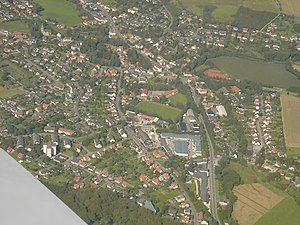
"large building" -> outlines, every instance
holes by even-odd
[[[1,224],[10,225],[70,225],[86,225],[86,223],[79,217],[48,189],[17,162],[2,149],[0,149],[0,178],[1,182],[0,189],[0,200]]]
[[[58,154],[58,150],[57,145],[48,143],[49,144],[44,144],[43,147],[43,153],[45,153],[48,157],[52,158],[51,157],[56,155]]]
[[[225,107],[221,105],[218,105],[216,108],[217,111],[219,116],[221,117],[225,116],[226,118],[227,114]]]
[[[189,156],[193,157],[197,156],[201,156],[202,151],[201,144],[201,140],[199,135],[182,134],[166,133],[161,133],[161,138],[166,140],[166,141],[161,143],[167,143],[168,146],[164,146],[170,149],[171,149],[174,154],[180,156],[188,157]]]

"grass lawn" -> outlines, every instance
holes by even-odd
[[[172,96],[169,98],[170,104],[171,105],[178,108],[184,108],[182,107],[186,106],[187,102],[187,98],[184,94],[178,93],[176,94],[173,96]]]
[[[176,197],[177,196],[181,193],[178,189],[176,190],[168,191],[161,188],[158,188],[156,191],[152,192],[149,194],[150,198],[152,198],[156,200],[160,200],[155,204],[155,207],[157,207],[161,210],[166,203],[167,205],[168,200],[169,200]]]
[[[299,223],[299,218],[300,206],[296,204],[296,203],[291,197],[287,197],[283,200],[261,218],[254,224],[257,225],[283,225],[281,224],[298,225]]]
[[[60,23],[67,24],[65,25],[71,26],[75,25],[81,22],[82,21],[74,3],[72,3],[66,0],[35,0],[33,1],[39,4],[45,9],[42,13],[42,16],[47,19],[48,18],[55,20]]]
[[[27,24],[20,21],[11,21],[9,22],[5,22],[0,24],[0,29],[2,29],[6,30],[10,32],[18,31],[21,32],[25,32],[29,33],[30,32],[29,28]]]
[[[62,152],[64,154],[70,157],[73,157],[73,155],[75,151],[75,149],[74,151],[71,147],[71,149],[66,149],[66,151]]]
[[[296,87],[300,87],[300,80],[298,79],[292,74],[286,70],[284,64],[272,63],[268,63],[263,61],[253,60],[241,58],[223,56],[225,57],[219,57],[211,60],[218,68],[227,73],[231,76],[238,79],[249,80],[264,84],[265,85],[271,85],[277,87],[283,88]]]
[[[18,88],[8,89],[7,89],[0,86],[0,98],[8,98],[13,97],[17,95],[20,95],[25,94],[23,93],[25,92]]]
[[[259,181],[260,178],[258,173],[249,165],[248,166],[244,166],[236,162],[231,162],[229,166],[231,168],[235,170],[241,177],[245,184],[251,183],[255,183]]]
[[[140,101],[135,107],[137,110],[143,113],[158,117],[164,120],[171,120],[174,122],[176,122],[181,112],[181,110],[177,108],[168,106],[161,104],[153,102],[145,101]]]

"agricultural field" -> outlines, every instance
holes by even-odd
[[[299,148],[300,146],[300,123],[299,119],[300,109],[300,98],[293,96],[285,95],[281,95],[281,100],[282,114],[284,133],[286,145],[287,148]]]
[[[287,148],[287,149],[286,153],[288,157],[300,156],[300,148]]]
[[[30,32],[29,27],[27,24],[20,21],[12,21],[8,22],[0,23],[0,29],[2,29],[6,30],[10,32],[25,32],[29,33]]]
[[[297,21],[300,21],[300,1],[298,0],[280,0],[281,5],[283,12],[289,15],[294,15],[296,17]]]
[[[218,68],[234,78],[239,79],[245,80],[249,80],[260,83],[264,85],[270,85],[276,87],[284,88],[286,89],[290,87],[300,87],[300,80],[296,78],[293,74],[287,71],[284,64],[272,63],[268,63],[263,61],[247,59],[234,57],[225,56],[223,57],[219,57],[211,60]]]
[[[181,112],[181,110],[177,108],[153,102],[145,101],[141,101],[134,107],[139,111],[149,115],[156,116],[164,120],[171,120],[174,122],[176,122]]]
[[[181,6],[191,11],[197,15],[203,16],[203,10],[204,6],[216,6],[216,8],[213,12],[214,19],[221,21],[232,21],[233,17],[236,13],[239,7],[243,6],[249,8],[253,10],[269,12],[278,12],[279,10],[275,0],[172,0],[173,4],[179,7]]]
[[[237,187],[233,190],[234,194],[236,195],[238,199],[234,206],[233,211],[233,215],[238,221],[239,225],[252,225],[256,223],[261,218],[266,214],[272,211],[273,208],[284,199],[284,197],[271,191],[271,190],[258,183],[248,184],[241,185]],[[284,222],[280,224],[285,224]]]
[[[300,206],[296,204],[296,203],[291,197],[287,197],[278,204],[271,210],[258,220],[258,222],[254,224],[257,225],[280,225],[284,224],[293,225],[298,225],[299,223],[299,218]]]
[[[2,98],[6,98],[13,97],[17,95],[21,95],[24,94],[24,91],[19,88],[10,89],[6,89],[6,88],[0,86],[0,99]]]
[[[44,11],[42,11],[42,16],[46,19],[51,19],[63,24],[70,26],[76,25],[82,21],[74,3],[72,3],[66,0],[50,0],[52,1],[46,0],[35,0],[33,1],[41,5],[44,9]]]
[[[178,108],[182,108],[186,106],[187,102],[187,98],[184,94],[178,93],[173,96],[169,97],[169,99],[170,105],[171,105]]]

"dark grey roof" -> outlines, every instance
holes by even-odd
[[[178,154],[188,154],[189,152],[188,148],[189,144],[187,141],[185,141],[175,140],[174,142],[173,140],[174,148],[175,152]]]
[[[10,225],[41,225],[39,224],[48,225],[64,225],[68,224],[77,225],[86,225],[82,219],[80,218],[58,198],[49,190],[17,162],[2,149],[0,149],[0,177],[1,181],[0,190],[0,200],[1,224]]]

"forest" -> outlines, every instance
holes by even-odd
[[[107,189],[92,189],[87,187],[79,190],[75,190],[67,186],[59,186],[48,183],[43,183],[56,195],[89,225],[127,225],[139,225],[143,224],[152,225],[179,225],[181,223],[165,218],[160,217],[153,214],[148,210],[139,206],[130,200],[122,197],[118,194]]]

